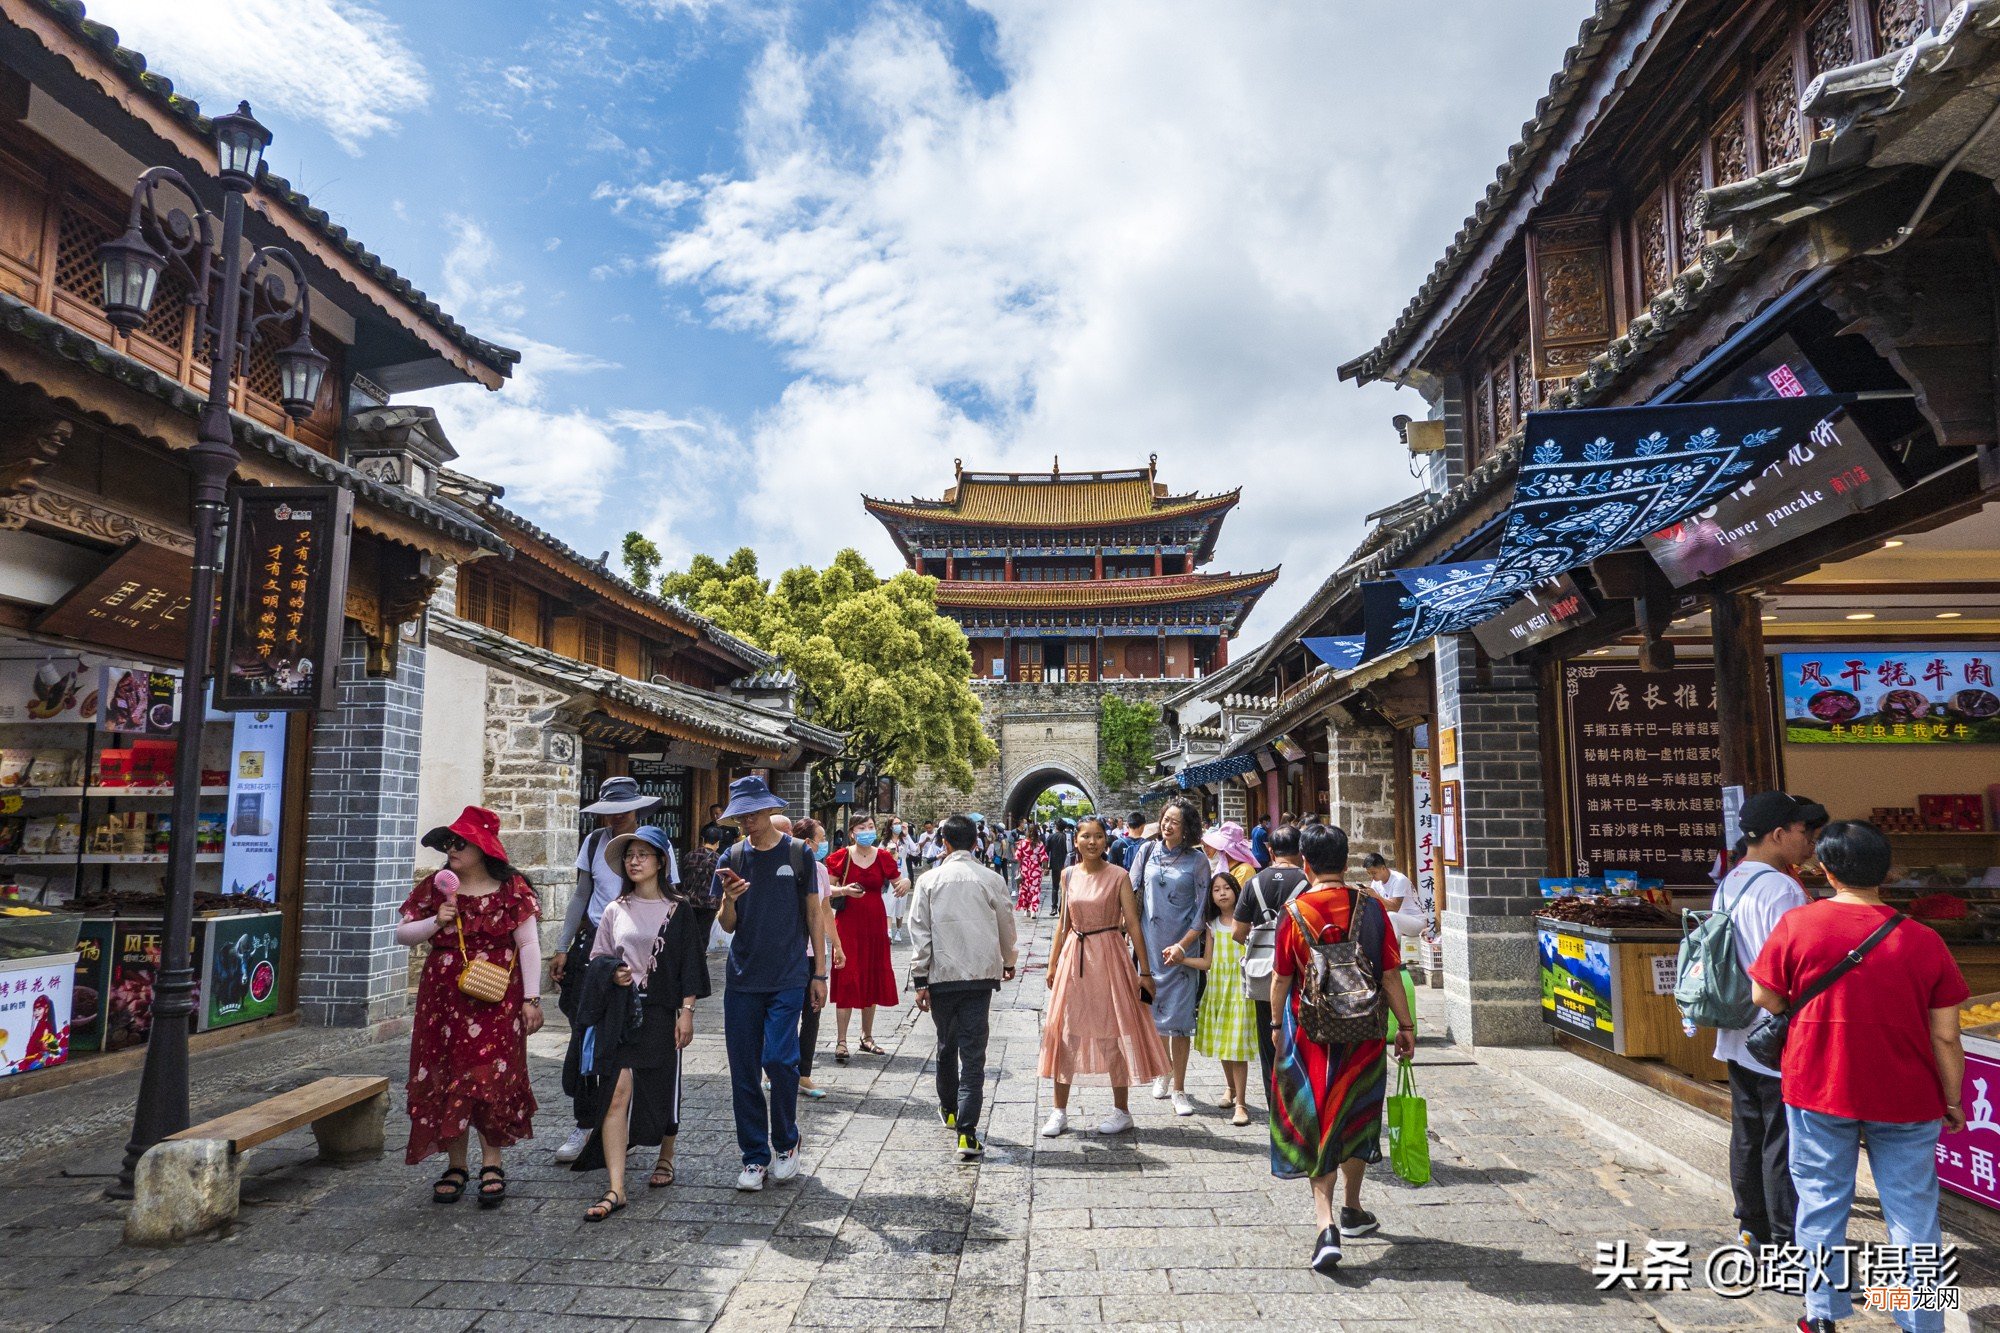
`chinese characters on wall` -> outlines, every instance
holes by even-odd
[[[352,496],[333,487],[239,490],[232,499],[230,582],[216,702],[219,709],[295,709],[330,706],[345,592],[346,546]]]
[[[1663,673],[1642,673],[1635,664],[1571,664],[1564,666],[1565,721],[1568,744],[1569,812],[1576,875],[1597,876],[1609,869],[1631,870],[1672,883],[1703,884],[1721,844],[1721,750],[1713,671],[1705,662]]]
[[[1796,743],[2000,743],[2000,696],[1994,685],[2000,650],[1940,651],[1858,651],[1844,648],[1809,654],[1787,654],[1782,657],[1785,740]]]

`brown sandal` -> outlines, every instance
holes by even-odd
[[[648,1189],[667,1188],[675,1183],[675,1168],[672,1160],[657,1163],[648,1180]]]
[[[870,1037],[863,1037],[858,1044],[858,1048],[861,1052],[873,1055],[883,1055],[887,1053]]]
[[[615,1191],[607,1190],[603,1196],[586,1210],[585,1220],[589,1222],[602,1222],[617,1211],[623,1210],[626,1206],[625,1200]]]

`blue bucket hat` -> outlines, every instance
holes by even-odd
[[[736,820],[743,815],[763,810],[783,810],[787,808],[786,803],[771,792],[765,779],[759,776],[753,775],[737,779],[730,784],[728,805],[721,817],[724,822]]]
[[[656,826],[642,825],[636,831],[613,838],[607,843],[604,852],[605,863],[622,875],[623,857],[628,844],[635,841],[642,842],[654,849],[660,856],[665,874],[665,868],[674,866],[675,861],[671,843],[665,831]]]

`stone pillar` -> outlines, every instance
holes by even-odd
[[[1396,803],[1393,731],[1385,726],[1359,724],[1343,709],[1335,708],[1327,723],[1329,809],[1332,822],[1348,833],[1352,860],[1358,864],[1360,856],[1372,850],[1391,857],[1395,849]]]
[[[1447,1030],[1455,1042],[1471,1045],[1537,1045],[1551,1040],[1541,1017],[1537,945],[1531,915],[1540,899],[1539,880],[1547,865],[1540,740],[1539,692],[1533,669],[1515,662],[1492,662],[1481,672],[1473,639],[1463,635],[1437,641],[1438,726],[1457,728],[1458,764],[1443,771],[1442,778],[1461,782],[1462,865],[1439,868],[1445,887],[1441,926],[1444,953]]]
[[[1247,794],[1239,779],[1230,776],[1221,783],[1218,799],[1219,821],[1224,822],[1235,822],[1240,825],[1245,822],[1247,811]]]
[[[426,648],[402,643],[394,677],[370,678],[365,672],[367,641],[355,623],[346,623],[342,645],[337,708],[317,721],[309,753],[306,841],[300,949],[299,1006],[303,1022],[324,1026],[362,1026],[407,1011],[406,950],[394,941],[397,911],[413,886],[417,852],[420,751]]]

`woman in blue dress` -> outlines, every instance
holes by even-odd
[[[1167,804],[1160,818],[1158,840],[1145,844],[1134,853],[1133,878],[1141,906],[1143,932],[1156,980],[1154,1023],[1167,1048],[1172,1067],[1171,1077],[1156,1078],[1152,1086],[1155,1099],[1171,1097],[1176,1115],[1193,1115],[1194,1106],[1184,1087],[1192,1037],[1195,1033],[1202,972],[1185,965],[1189,954],[1200,956],[1204,937],[1202,914],[1211,868],[1201,841],[1203,826],[1200,811],[1192,802],[1182,797]]]

